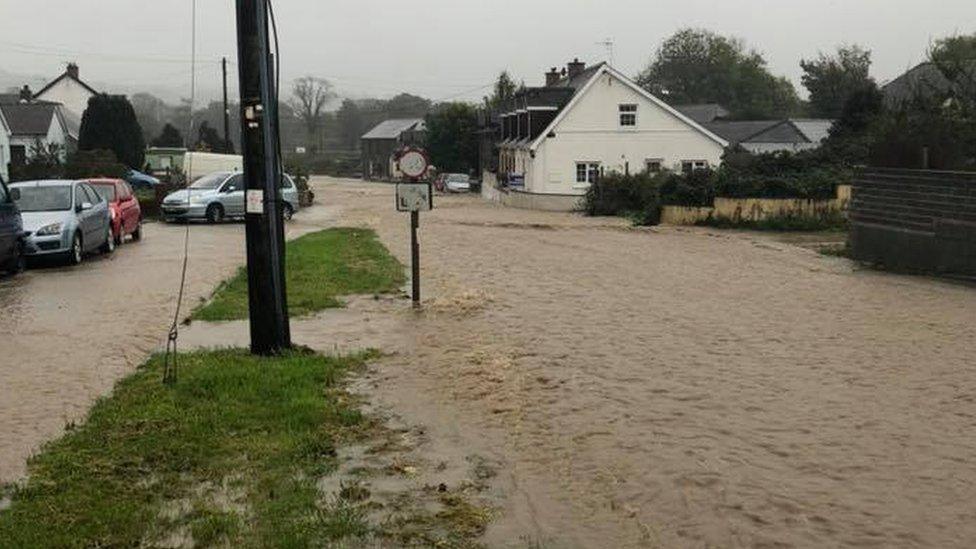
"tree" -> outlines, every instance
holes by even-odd
[[[497,108],[504,102],[514,97],[518,87],[507,71],[502,71],[499,75],[494,86],[492,96],[485,97],[484,101],[487,108]]]
[[[100,94],[91,98],[82,120],[78,146],[80,150],[110,150],[114,152],[119,161],[133,169],[139,169],[144,165],[145,144],[142,129],[137,120],[133,107],[125,96]]]
[[[800,65],[803,71],[802,82],[810,93],[810,113],[813,117],[834,119],[840,116],[853,93],[864,88],[874,80],[868,75],[871,64],[871,52],[855,45],[847,47],[840,47],[835,55],[828,55],[821,53],[815,60],[801,60]]]
[[[706,30],[685,29],[677,32],[662,44],[649,64],[637,78],[639,84],[653,94],[674,105],[701,103],[717,103],[726,107],[738,118],[767,118],[784,117],[794,114],[800,104],[794,86],[785,78],[773,76],[768,70],[765,59],[756,51],[746,49],[742,40],[732,37],[725,37]]]
[[[182,135],[178,129],[171,124],[167,123],[162,129],[161,133],[156,138],[152,140],[151,145],[155,147],[184,147],[184,140]]]
[[[439,105],[434,112],[426,117],[427,133],[426,147],[434,165],[442,172],[468,173],[477,168],[479,160],[479,148],[477,110],[474,106],[464,103],[457,102]]]
[[[385,102],[383,109],[387,118],[421,118],[427,115],[431,109],[431,101],[425,98],[406,93],[402,93]]]
[[[31,145],[26,161],[22,164],[11,163],[10,168],[10,174],[11,182],[51,179],[59,179],[64,177],[64,167],[65,151],[64,147],[56,143],[44,143],[39,139],[35,139]]]
[[[336,114],[338,130],[341,144],[346,148],[350,149],[354,149],[358,148],[360,138],[366,131],[364,117],[359,105],[356,101],[349,99],[345,99]]]
[[[336,97],[331,83],[324,79],[311,76],[306,76],[296,80],[293,85],[292,98],[290,105],[295,114],[302,122],[306,129],[309,145],[316,146],[319,141],[318,136],[323,110],[326,105]]]
[[[91,150],[85,151],[79,150],[69,156],[64,168],[65,177],[72,179],[106,178],[123,178],[128,171],[127,167],[119,162],[113,152],[109,150]]]
[[[198,139],[195,145],[195,149],[199,151],[225,154],[229,152],[223,138],[217,130],[210,126],[208,122],[204,121],[199,127],[198,134]]]

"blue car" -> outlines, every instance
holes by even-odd
[[[28,257],[51,257],[60,259],[71,265],[81,264],[85,253],[97,251],[110,254],[116,248],[112,232],[109,204],[85,181],[49,180],[18,183],[11,185],[10,190],[13,198],[20,210],[26,235],[25,252]]]
[[[14,200],[16,192],[12,194],[0,178],[0,271],[6,271],[13,274],[21,272],[24,268],[24,235],[21,214]]]

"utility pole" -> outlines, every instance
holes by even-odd
[[[227,68],[227,58],[223,56],[222,61],[223,93],[224,130],[225,151],[230,151],[230,146],[231,142],[229,133],[230,119],[230,113],[228,99]]]
[[[284,229],[282,204],[280,198],[280,168],[277,114],[277,93],[270,55],[267,0],[236,0],[238,31],[238,50],[242,127],[241,147],[244,160],[244,177],[246,188],[246,226],[251,346],[252,354],[271,355],[291,347],[284,277]]]

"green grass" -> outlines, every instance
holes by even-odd
[[[403,266],[386,250],[373,231],[365,229],[336,228],[309,234],[288,243],[286,250],[286,284],[290,314],[295,317],[342,306],[337,297],[347,295],[389,293],[397,290],[406,281]],[[192,316],[193,320],[214,321],[242,320],[248,318],[248,288],[246,271],[242,268],[234,277],[220,286],[210,302],[197,309]]]
[[[336,384],[346,372],[362,365],[369,355],[334,358],[296,351],[274,359],[255,358],[240,350],[182,354],[178,382],[171,387],[161,384],[161,359],[156,357],[117,385],[113,395],[96,403],[86,423],[50,444],[29,462],[30,477],[26,484],[11,490],[12,507],[0,513],[0,547],[107,547],[156,546],[175,539],[196,546],[301,547],[366,535],[369,529],[364,513],[340,501],[325,501],[315,482],[335,469],[336,444],[360,437],[372,427]]]

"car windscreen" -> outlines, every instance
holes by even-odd
[[[212,190],[218,188],[227,178],[228,174],[224,173],[218,173],[205,176],[193,183],[190,187],[191,189],[204,190]]]
[[[447,179],[448,182],[463,183],[467,183],[469,179],[466,175],[450,175]]]
[[[116,197],[116,189],[114,184],[91,184],[91,188],[95,190],[105,201],[111,202],[115,201]]]
[[[69,186],[43,186],[39,187],[18,187],[20,196],[16,201],[21,212],[66,211],[71,209],[72,202],[71,189]]]

